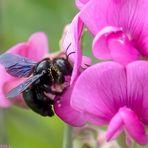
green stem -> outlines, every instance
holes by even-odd
[[[72,127],[66,124],[65,125],[64,133],[63,144],[63,148],[72,148],[72,131],[73,131]]]
[[[135,146],[135,144],[132,140],[131,145],[127,145],[126,142],[126,138],[125,133],[123,133],[119,136],[118,141],[119,145],[124,148],[134,148]]]
[[[0,144],[8,144],[7,133],[6,135],[5,126],[4,114],[4,110],[0,109]]]

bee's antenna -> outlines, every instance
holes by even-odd
[[[66,52],[65,52],[67,56],[66,57],[67,61],[68,60],[70,55],[74,53],[75,53],[75,51],[71,52],[67,55],[67,52],[70,46],[71,46],[71,42],[66,49]]]
[[[65,52],[67,56],[67,52],[72,43],[70,43],[66,49],[66,52]]]

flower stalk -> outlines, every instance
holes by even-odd
[[[0,136],[0,144],[7,144],[8,142],[7,136],[5,128],[5,123],[4,114],[4,110],[0,109],[0,131],[1,129]]]
[[[65,125],[64,133],[63,144],[63,148],[72,148],[72,133],[73,129],[72,126],[70,126],[66,124]]]

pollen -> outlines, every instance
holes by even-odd
[[[61,105],[61,101],[59,100],[57,100],[58,107],[59,107],[63,106]]]

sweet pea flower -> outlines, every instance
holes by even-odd
[[[142,57],[148,57],[148,28],[147,30],[148,22],[148,0],[89,0],[86,4],[85,1],[77,1],[77,4],[82,3],[80,4],[85,4],[80,11],[80,15],[79,15],[81,19],[88,28],[93,35],[94,39],[92,47],[93,53],[96,58],[104,60],[108,60],[112,59],[124,65],[128,64],[128,63],[141,58]]]
[[[76,6],[80,9],[82,9],[84,6],[89,0],[75,0],[75,2]]]
[[[96,64],[86,69],[78,78],[73,89],[71,97],[71,103],[72,107],[81,112],[85,115],[85,120],[99,126],[104,125],[109,125],[106,133],[106,137],[108,141],[112,139],[117,138],[120,133],[124,131],[126,135],[127,142],[129,142],[133,139],[139,144],[144,145],[148,143],[148,136],[145,128],[148,124],[148,61],[136,61],[124,66],[115,62],[105,62]]]
[[[68,114],[73,114],[73,116],[71,116],[67,115],[73,120],[65,121],[69,124],[75,126],[81,126],[85,124],[85,121],[83,113],[79,112],[73,112],[74,110],[72,107],[68,109],[67,106],[70,106],[71,106],[70,101],[69,102],[65,100],[69,100],[70,100],[72,91],[76,81],[77,81],[77,79],[83,70],[83,69],[87,68],[87,65],[91,65],[91,59],[88,57],[83,55],[81,48],[80,39],[82,35],[82,32],[84,24],[83,23],[79,17],[79,15],[76,15],[71,23],[65,27],[65,30],[63,34],[63,38],[61,40],[60,44],[62,49],[64,49],[68,57],[73,63],[73,70],[72,75],[70,81],[70,85],[66,90],[60,97],[60,100],[56,102],[55,106],[54,107],[56,113],[61,119],[65,118],[66,114],[66,112],[69,112]],[[62,114],[61,110],[62,108],[63,112]],[[78,118],[78,113],[79,115],[80,118]],[[68,105],[66,106],[65,104],[67,104]],[[75,123],[77,122],[78,124]],[[66,101],[67,103],[65,103]]]
[[[37,32],[39,33],[35,33],[27,40],[29,41],[25,42],[19,43],[12,47],[13,48],[8,49],[7,53],[12,53],[20,55],[31,59],[35,61],[39,61],[43,59],[44,57],[48,52],[48,42],[47,38],[45,34],[41,32]],[[17,78],[13,77],[7,73],[2,65],[0,65],[0,71],[1,71],[0,75],[1,79],[0,86],[0,107],[5,108],[5,107],[9,107],[12,103],[17,104],[20,106],[24,107],[26,106],[23,99],[21,94],[13,99],[12,102],[10,100],[6,99],[5,95],[13,88],[17,86],[19,84],[23,82],[26,78]]]
[[[61,43],[63,48],[69,57],[70,60],[73,61],[74,64],[73,71],[71,79],[71,84],[75,83],[74,82],[77,78],[81,72],[81,68],[84,69],[91,65],[92,63],[91,58],[87,56],[84,56],[84,55],[81,48],[81,39],[84,26],[84,24],[80,18],[78,13],[74,18],[71,23],[67,27],[66,25],[67,34],[66,32],[63,41],[63,43]],[[67,48],[68,46],[68,50]]]
[[[51,60],[56,57],[63,56],[63,51],[58,52],[49,54],[48,51],[48,40],[46,35],[42,32],[37,32],[39,33],[34,33],[28,40],[27,42],[20,43],[14,46],[7,51],[8,53],[12,53],[16,54],[29,58],[34,61],[38,62],[43,59],[47,57],[49,57]],[[1,108],[5,108],[11,106],[12,103],[19,106],[23,107],[27,107],[21,94],[16,97],[11,99],[11,101],[6,98],[5,95],[13,88],[14,88],[21,83],[22,83],[27,79],[25,78],[19,78],[13,77],[7,73],[2,65],[0,65],[1,72],[0,74],[1,78],[0,87],[0,106]],[[60,110],[56,110],[58,109],[55,107],[57,103],[56,102],[54,106],[55,114],[57,111],[57,115],[65,122],[75,126],[81,126],[85,123],[82,114],[78,111],[77,111],[70,106],[70,99],[69,97],[65,97],[64,100],[61,96],[60,99],[63,99],[60,103],[61,106],[64,106],[64,108],[61,107]],[[63,92],[68,92],[65,94],[68,94],[70,92],[66,90]],[[66,88],[69,90],[71,89]],[[73,118],[76,117],[76,119]],[[70,115],[69,113],[70,111]]]

